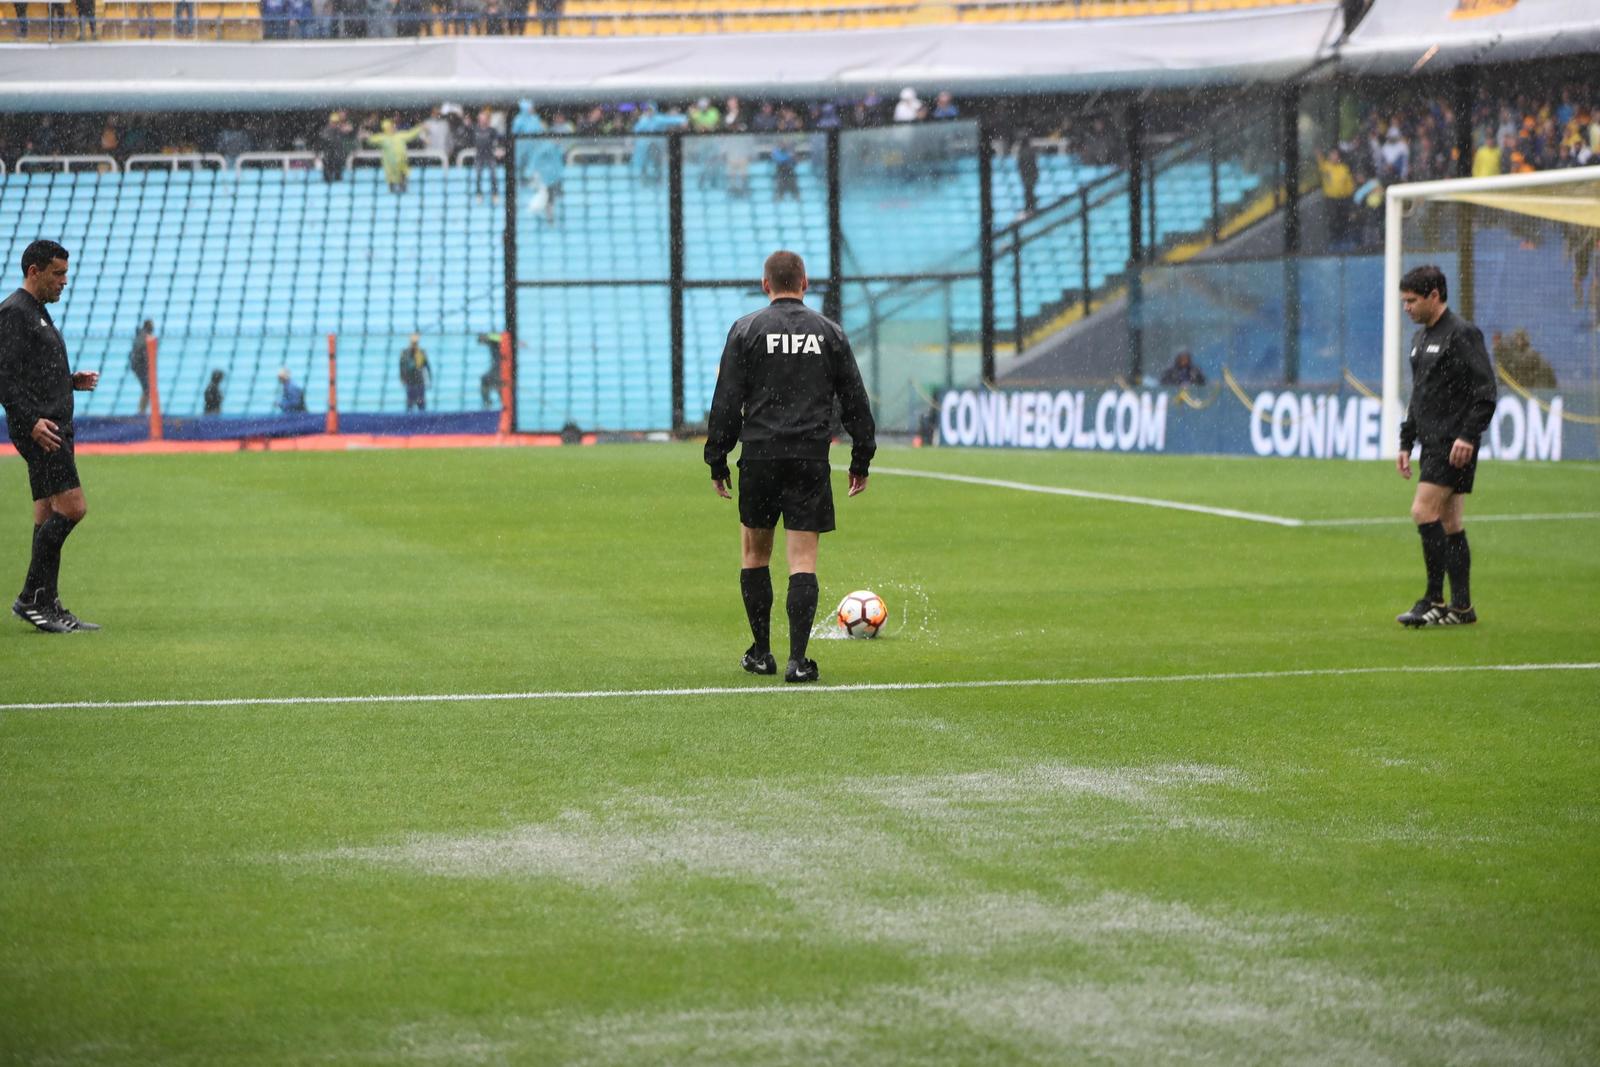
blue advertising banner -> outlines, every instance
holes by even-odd
[[[1376,397],[1357,394],[1268,390],[1237,394],[1218,388],[1207,390],[1032,390],[1022,391],[950,390],[941,397],[938,441],[943,446],[1357,459],[1391,458],[1397,443],[1379,441],[1380,403]],[[1525,392],[1502,395],[1481,450],[1483,458],[1541,461],[1600,459],[1600,429],[1589,419],[1569,419],[1564,398],[1556,393]]]

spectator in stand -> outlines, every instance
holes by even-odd
[[[397,36],[415,38],[420,37],[428,26],[431,16],[427,0],[395,0],[394,9],[394,18]]]
[[[518,105],[518,114],[511,120],[511,137],[532,137],[546,132],[544,123],[535,110],[530,99],[522,99]],[[535,173],[533,164],[539,142],[532,140],[513,141],[512,149],[516,154],[516,168],[519,184],[528,185]]]
[[[895,123],[907,123],[919,121],[925,117],[926,108],[912,87],[906,87],[901,90],[898,102],[895,107],[893,117]]]
[[[209,416],[220,415],[223,403],[223,396],[221,384],[225,377],[225,372],[219,369],[214,369],[211,374],[210,381],[204,392],[204,414]]]
[[[1024,203],[1022,217],[1027,218],[1036,213],[1038,209],[1036,190],[1040,172],[1038,158],[1031,131],[1025,127],[1016,133],[1016,165],[1022,189]]]
[[[262,35],[263,40],[279,40],[288,38],[289,20],[289,0],[260,0],[259,7]]]
[[[777,125],[777,131],[781,133],[790,133],[803,132],[805,127],[803,122],[798,113],[792,106],[786,105],[779,110]]]
[[[556,221],[556,207],[562,193],[565,173],[567,144],[564,140],[550,137],[538,140],[527,149],[528,161],[542,185],[542,209],[546,223],[553,225]],[[549,134],[572,134],[574,128],[559,111],[552,119]],[[529,211],[539,210],[539,196],[530,201]]]
[[[367,36],[374,38],[392,38],[396,36],[393,15],[392,0],[366,0],[367,28]]]
[[[154,38],[156,30],[154,4],[149,0],[140,0],[135,6],[135,18],[138,24],[138,37],[143,38]]]
[[[757,146],[755,137],[739,136],[722,139],[727,192],[730,197],[745,198],[750,194],[749,172]],[[748,132],[739,97],[728,97],[723,114],[723,128],[725,132],[738,134]]]
[[[773,164],[774,196],[774,203],[787,199],[800,200],[800,190],[797,177],[797,159],[792,145],[786,141],[780,141],[771,151],[770,157]]]
[[[778,129],[778,120],[773,103],[764,101],[750,124],[750,131],[759,133],[774,132]]]
[[[1317,159],[1321,180],[1322,192],[1327,205],[1329,242],[1335,248],[1343,246],[1348,241],[1353,197],[1356,187],[1354,177],[1338,149],[1334,148],[1325,155],[1318,153]]]
[[[504,381],[501,371],[503,359],[501,352],[501,333],[485,333],[477,335],[477,341],[488,349],[489,357],[489,367],[480,378],[480,388],[481,406],[486,409],[492,407],[492,400],[503,389]]]
[[[1385,140],[1379,151],[1380,169],[1379,176],[1387,183],[1403,182],[1408,179],[1410,171],[1410,148],[1397,124],[1388,128]]]
[[[175,36],[192,36],[195,28],[195,10],[193,0],[175,0],[172,10]]]
[[[508,0],[506,5],[507,31],[512,37],[523,37],[526,33],[530,0]]]
[[[426,354],[420,345],[420,336],[415,333],[410,335],[408,346],[402,351],[399,361],[399,375],[406,394],[406,411],[425,412],[426,390],[431,384],[431,367]]]
[[[403,194],[407,189],[410,168],[407,150],[408,144],[422,136],[423,128],[419,125],[406,130],[397,130],[394,119],[390,118],[382,120],[379,133],[367,135],[364,139],[366,143],[378,149],[382,155],[385,178],[392,193]]]
[[[422,124],[424,145],[429,150],[443,153],[448,161],[452,156],[452,134],[449,121],[442,112],[441,107],[436,106],[431,110],[430,115]]]
[[[1476,178],[1497,176],[1501,173],[1502,161],[1501,151],[1487,134],[1473,156],[1472,176]]]
[[[357,147],[358,139],[353,126],[344,111],[337,111],[330,114],[328,123],[319,134],[321,153],[322,175],[325,182],[341,181],[347,164]]]
[[[277,376],[280,383],[281,392],[277,407],[279,411],[286,414],[293,413],[302,413],[306,411],[306,402],[303,388],[294,382],[287,367],[281,367]]]
[[[472,134],[472,145],[474,152],[474,175],[475,195],[480,203],[483,197],[482,179],[485,172],[489,173],[492,201],[498,204],[498,176],[503,155],[501,146],[502,138],[492,125],[490,109],[484,107],[479,113]]]
[[[701,96],[689,111],[688,115],[691,131],[695,133],[717,133],[721,127],[721,113],[708,97]]]
[[[129,367],[140,386],[141,392],[136,413],[141,417],[147,414],[150,399],[149,380],[149,341],[155,334],[153,321],[147,318],[136,332],[130,351]]]
[[[958,118],[960,113],[958,107],[954,102],[952,93],[948,90],[939,92],[932,116],[933,120],[952,120]]]
[[[98,150],[100,154],[116,157],[120,146],[120,137],[117,126],[117,120],[115,116],[108,116],[103,126],[97,141]]]
[[[486,34],[493,36],[503,36],[505,32],[505,19],[503,9],[499,0],[486,0],[484,8],[484,25]]]
[[[19,0],[12,5],[14,9],[18,40],[27,40],[29,26],[28,21],[28,3],[24,0]]]
[[[1167,386],[1185,386],[1189,385],[1202,386],[1206,384],[1206,379],[1201,369],[1194,363],[1190,352],[1185,350],[1177,353],[1173,363],[1160,375],[1160,384]]]
[[[546,36],[554,36],[559,34],[560,24],[564,6],[564,0],[537,0],[537,11],[541,35]]]
[[[293,25],[294,36],[301,39],[311,39],[317,37],[320,26],[315,13],[312,0],[289,0],[288,13]]]
[[[84,40],[84,27],[87,25],[89,39],[97,38],[95,0],[75,0],[75,6],[77,18],[78,40]]]
[[[227,159],[227,165],[232,166],[237,158],[254,148],[254,143],[250,138],[250,130],[241,130],[236,126],[228,126],[216,134],[216,149],[221,157]]]

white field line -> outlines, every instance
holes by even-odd
[[[1559,672],[1600,670],[1600,662],[1556,662],[1479,665],[1384,666],[1179,674],[891,683],[862,683],[838,685],[768,685],[596,690],[557,690],[485,693],[369,695],[7,703],[0,704],[0,711],[94,709],[199,708],[402,704],[607,699],[652,697],[661,698],[732,695],[767,696],[781,694],[887,692],[1169,684],[1408,674],[1446,674],[1496,672]]]
[[[1303,519],[1161,499],[1051,486],[942,472],[874,466],[874,472],[947,481],[1050,495],[1064,496],[1184,511],[1292,528],[1411,524],[1412,520],[1406,516],[1363,518]],[[1469,514],[1468,522],[1600,520],[1600,512],[1583,512],[1495,515]]]
[[[873,472],[970,484],[1028,492],[1130,504],[1197,513],[1287,527],[1298,527],[1304,525],[1303,521],[1295,518],[1187,503],[1163,499],[1041,485],[1007,480],[994,479],[948,473],[885,467],[873,467]]]
[[[1537,521],[1590,520],[1600,519],[1600,512],[1538,513],[1516,514],[1476,514],[1468,512],[1463,519],[1468,525],[1484,522]],[[1303,520],[1302,525],[1309,527],[1331,527],[1400,524],[1411,525],[1413,520],[1406,516],[1377,518],[1344,518]]]

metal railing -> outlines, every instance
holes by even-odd
[[[90,155],[30,155],[19,158],[15,164],[16,173],[25,173],[29,167],[50,170],[58,169],[63,173],[71,173],[74,167],[97,170],[108,166],[111,172],[117,172],[120,168],[115,158],[109,155],[92,154]]]
[[[224,171],[228,169],[228,162],[224,156],[214,153],[192,153],[164,154],[151,153],[129,155],[123,163],[123,169],[129,173],[137,169],[152,169],[165,168],[175,172],[181,167],[197,170],[213,167],[218,170]]]

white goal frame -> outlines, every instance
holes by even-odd
[[[1400,425],[1405,413],[1400,393],[1405,325],[1401,320],[1402,310],[1398,286],[1402,275],[1402,245],[1404,212],[1408,203],[1466,193],[1502,191],[1588,181],[1595,182],[1600,196],[1600,167],[1583,167],[1482,178],[1454,179],[1393,185],[1387,189],[1385,227],[1382,378],[1380,430],[1381,438],[1380,455],[1388,456],[1398,446]]]

